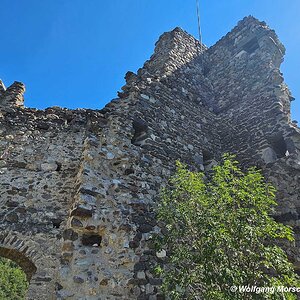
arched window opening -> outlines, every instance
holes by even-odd
[[[25,300],[29,285],[29,279],[27,275],[19,265],[15,262],[7,258],[0,257],[0,299],[15,300]]]
[[[287,146],[285,141],[282,135],[278,136],[271,137],[269,141],[272,148],[275,151],[277,158],[281,158],[286,156],[288,152],[287,151]]]
[[[37,269],[33,262],[22,253],[14,249],[0,247],[0,257],[1,257],[12,260],[15,263],[21,268],[26,275],[27,280],[29,283],[32,277],[35,273],[36,273]]]

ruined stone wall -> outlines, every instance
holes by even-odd
[[[277,156],[285,156],[285,150],[272,148],[286,148],[290,153],[294,152],[293,143],[288,137],[292,132],[296,131],[290,119],[290,103],[292,96],[284,83],[279,68],[283,58],[284,48],[273,31],[268,28],[264,23],[251,18],[247,18],[239,23],[237,27],[207,51],[209,64],[213,67],[207,75],[212,82],[216,100],[213,104],[215,112],[228,123],[228,129],[231,134],[228,139],[229,150],[238,152],[239,156],[253,164],[253,158],[260,164],[261,160],[265,163],[275,160]],[[285,146],[283,141],[286,137]]]
[[[153,274],[154,263],[165,259],[162,254],[155,253],[151,240],[152,232],[160,232],[162,225],[157,223],[153,210],[161,188],[174,170],[175,161],[179,159],[195,170],[209,170],[220,158],[224,152],[236,152],[243,165],[259,165],[279,189],[278,197],[280,201],[277,218],[294,226],[297,234],[297,246],[300,239],[298,227],[299,199],[299,128],[290,122],[289,112],[291,96],[282,79],[279,68],[285,50],[272,30],[252,17],[247,17],[215,45],[208,49],[191,36],[179,28],[162,35],[156,45],[153,55],[136,74],[128,71],[122,92],[102,110],[69,110],[53,107],[42,111],[23,107],[24,86],[17,82],[7,89],[0,83],[0,152],[1,212],[0,255],[16,260],[31,279],[28,299],[44,299],[163,299],[159,287],[162,281]],[[299,255],[296,247],[288,251],[297,266]]]
[[[12,107],[2,107],[1,112],[0,170],[1,184],[1,210],[0,214],[1,222],[1,246],[5,248],[14,249],[26,254],[27,257],[31,258],[37,269],[31,280],[29,295],[32,295],[32,299],[47,299],[48,295],[52,295],[50,299],[55,299],[55,287],[54,283],[57,279],[57,267],[60,263],[61,240],[62,230],[66,221],[70,204],[74,195],[75,177],[79,164],[83,139],[86,129],[82,127],[82,122],[76,120],[77,124],[71,125],[67,122],[76,119],[76,112],[67,112],[60,109],[49,109],[42,111]]]
[[[291,121],[290,110],[290,102],[294,99],[283,80],[283,76],[279,69],[285,50],[274,32],[267,27],[265,23],[250,17],[243,20],[229,33],[207,51],[207,64],[213,66],[206,76],[211,80],[216,100],[213,104],[214,110],[218,115],[223,125],[222,143],[224,151],[236,153],[239,159],[245,165],[254,165],[263,169],[265,173],[278,189],[277,195],[279,206],[276,212],[278,220],[286,223],[294,227],[296,232],[296,247],[289,251],[292,258],[299,267],[299,235],[300,189],[299,173],[300,167],[300,129]]]

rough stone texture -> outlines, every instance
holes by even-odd
[[[151,273],[155,261],[164,261],[166,252],[155,253],[151,241],[151,234],[161,230],[152,209],[159,198],[159,190],[174,170],[174,161],[179,159],[197,170],[209,170],[225,152],[235,152],[244,166],[258,165],[278,189],[279,206],[276,215],[277,219],[293,226],[296,233],[296,246],[287,251],[300,271],[300,198],[300,129],[290,120],[290,102],[293,98],[284,82],[279,69],[285,50],[274,32],[253,17],[247,17],[222,39],[209,49],[179,28],[162,35],[156,45],[154,54],[136,74],[129,71],[126,75],[126,84],[118,94],[120,98],[112,100],[103,110],[69,110],[56,107],[40,110],[23,107],[24,84],[16,83],[6,89],[0,81],[0,172],[1,192],[0,255],[13,259],[24,269],[30,282],[28,298],[34,300],[61,299],[165,299],[158,289],[162,281]]]

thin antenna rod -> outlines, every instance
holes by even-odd
[[[197,17],[198,23],[198,31],[200,44],[201,50],[202,52],[202,34],[201,29],[200,14],[200,9],[199,0],[196,0]]]

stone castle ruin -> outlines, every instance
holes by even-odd
[[[164,299],[160,291],[161,280],[152,273],[155,262],[165,259],[161,253],[156,253],[151,242],[151,235],[161,231],[161,224],[157,223],[153,210],[154,203],[159,201],[159,190],[174,170],[174,162],[178,159],[197,170],[209,170],[225,152],[235,153],[244,167],[257,165],[277,188],[278,207],[275,216],[277,220],[293,226],[296,236],[296,244],[287,252],[300,272],[300,129],[291,121],[290,102],[294,99],[284,81],[279,68],[286,50],[275,34],[265,23],[250,16],[243,19],[236,27],[209,49],[180,28],[163,34],[156,43],[155,52],[137,73],[127,72],[126,84],[116,98],[100,110],[80,109],[72,110],[55,107],[40,110],[23,107],[24,84],[16,82],[6,89],[1,82],[0,89],[0,181],[1,189],[0,256],[10,258],[21,266],[30,281],[28,300],[69,299],[93,300],[104,299]]]

